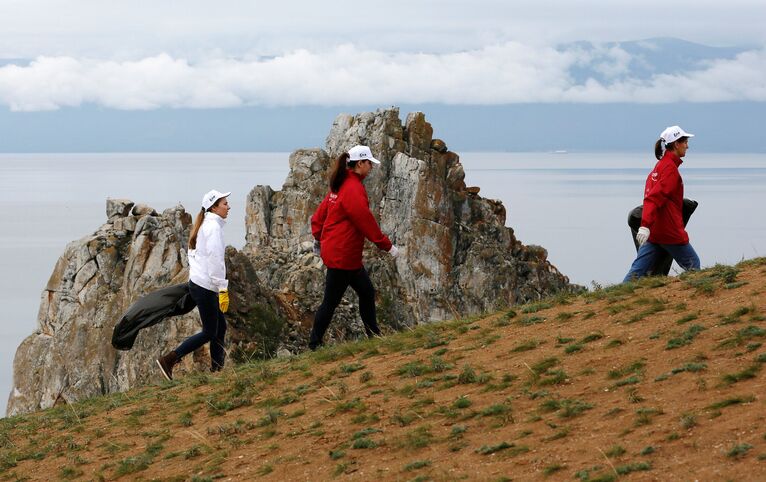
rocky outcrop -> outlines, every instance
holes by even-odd
[[[69,244],[59,259],[43,292],[39,311],[37,331],[22,342],[17,351],[14,362],[14,387],[8,402],[8,415],[51,406],[60,401],[69,401],[123,389],[146,380],[147,372],[140,368],[151,362],[151,356],[168,345],[168,340],[192,333],[194,328],[191,316],[184,317],[171,326],[155,327],[146,331],[138,340],[136,350],[118,354],[109,344],[112,329],[121,312],[133,301],[151,289],[181,281],[185,275],[187,262],[183,247],[191,217],[179,206],[158,215],[154,211],[141,215],[133,215],[134,204],[126,200],[107,200],[108,221],[93,234]]]
[[[230,358],[241,360],[299,352],[306,347],[306,336],[323,293],[324,269],[320,259],[313,254],[309,219],[327,191],[328,174],[336,157],[354,145],[366,144],[381,163],[365,181],[373,213],[402,254],[395,259],[368,243],[364,260],[377,291],[378,320],[385,330],[395,330],[421,323],[487,312],[572,288],[566,279],[548,261],[544,248],[522,245],[506,225],[506,211],[501,202],[480,197],[478,187],[466,187],[464,169],[457,154],[448,150],[446,142],[433,138],[433,129],[421,112],[409,114],[402,125],[397,108],[356,115],[340,115],[333,124],[324,149],[296,150],[289,158],[290,171],[280,192],[268,186],[256,186],[249,194],[246,207],[246,243],[241,252],[227,247],[227,263],[231,297],[227,334]],[[156,377],[152,360],[200,328],[196,311],[142,331],[130,352],[116,352],[109,343],[114,324],[130,304],[147,292],[189,279],[186,253],[191,217],[180,205],[159,213],[151,207],[121,199],[108,199],[106,208],[107,222],[93,234],[69,244],[61,256],[42,295],[37,331],[20,344],[14,362],[14,387],[8,402],[8,415],[12,415],[101,394],[125,390]],[[349,290],[336,313],[327,337],[337,340],[363,336],[355,295]],[[179,370],[206,369],[210,362],[205,350],[198,350]]]
[[[290,172],[281,191],[273,191],[269,186],[256,186],[249,195],[246,208],[247,243],[242,251],[252,260],[258,275],[277,296],[294,321],[308,328],[322,296],[324,273],[321,261],[311,253],[310,217],[327,191],[327,179],[335,157],[357,144],[368,145],[381,163],[365,181],[371,207],[383,230],[402,250],[395,260],[369,243],[365,253],[365,264],[377,290],[379,322],[384,326],[395,329],[431,321],[476,314],[539,298],[570,287],[567,279],[547,261],[547,254],[543,248],[522,245],[514,236],[512,229],[505,226],[506,212],[501,202],[478,197],[479,188],[466,188],[464,171],[457,154],[448,150],[444,141],[432,139],[433,129],[421,112],[409,114],[403,126],[397,108],[353,116],[344,114],[336,118],[326,142],[326,150],[298,150],[290,156]],[[330,329],[330,336],[339,339],[361,335],[363,331],[356,309],[355,296],[349,289]]]
[[[95,233],[69,244],[59,259],[42,295],[36,332],[24,340],[17,350],[14,362],[14,386],[9,397],[7,413],[13,415],[106,393],[121,391],[158,379],[153,360],[201,328],[196,311],[141,331],[131,352],[118,352],[111,347],[110,342],[114,325],[130,304],[147,292],[188,280],[188,267],[186,255],[191,216],[180,206],[166,210],[161,215],[146,205],[134,205],[131,201],[109,199],[106,208],[108,219]],[[238,359],[256,355],[267,356],[276,353],[275,336],[281,337],[286,331],[277,305],[269,300],[256,278],[250,262],[230,247],[227,261],[232,289],[232,306],[229,314],[231,355]],[[193,368],[204,369],[209,366],[209,353],[200,349],[179,367],[180,373]],[[265,327],[253,334],[253,327]]]

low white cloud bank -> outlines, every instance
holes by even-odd
[[[695,70],[677,74],[658,74],[646,79],[630,78],[627,66],[631,60],[629,54],[619,49],[595,53],[576,49],[563,51],[512,42],[464,52],[440,54],[386,53],[345,45],[324,53],[298,50],[274,58],[246,59],[212,59],[193,63],[164,54],[133,61],[111,61],[65,57],[39,57],[27,65],[6,65],[0,68],[0,104],[16,111],[36,111],[90,105],[129,110],[142,110],[162,108],[222,108],[259,105],[271,106],[427,103],[458,104],[559,103],[661,103],[684,102],[766,101],[766,50],[751,50],[731,59],[709,61]],[[589,68],[595,75],[577,82],[570,69]]]

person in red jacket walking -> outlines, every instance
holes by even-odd
[[[684,227],[683,218],[683,184],[679,171],[682,159],[687,154],[689,138],[695,135],[686,132],[678,126],[672,126],[664,129],[655,145],[655,157],[659,160],[646,180],[641,226],[635,238],[640,246],[637,256],[623,282],[629,281],[646,275],[663,249],[668,252],[684,270],[695,270],[700,268],[699,257],[689,242],[689,237]]]
[[[380,164],[367,146],[356,146],[339,156],[330,178],[330,189],[311,219],[312,233],[315,239],[314,252],[320,255],[327,269],[323,302],[316,313],[309,343],[310,349],[315,350],[320,346],[333,314],[349,285],[359,296],[359,310],[368,337],[381,334],[376,321],[374,288],[362,263],[362,255],[365,239],[369,239],[380,249],[396,257],[398,250],[381,230],[369,208],[368,196],[362,181],[372,170],[374,165]]]

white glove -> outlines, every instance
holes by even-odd
[[[640,227],[636,236],[636,241],[638,242],[639,246],[642,246],[648,239],[650,235],[650,230],[644,226]]]
[[[388,252],[392,257],[396,258],[400,250],[394,245],[393,244],[391,248]]]
[[[313,254],[320,257],[321,253],[320,241],[316,240],[314,240],[313,247]]]

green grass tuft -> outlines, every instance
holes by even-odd
[[[422,448],[430,445],[434,438],[429,427],[421,426],[406,433],[401,443],[401,447],[413,449]]]
[[[689,328],[678,337],[668,340],[666,347],[667,350],[679,348],[686,345],[690,344],[696,336],[700,333],[706,329],[703,326],[695,324]]]
[[[511,350],[512,353],[517,353],[536,349],[536,348],[542,344],[541,340],[536,340],[532,339],[534,340],[529,340],[518,344],[513,348]]]
[[[679,324],[684,324],[697,319],[699,314],[697,313],[691,313],[680,318],[674,323]]]
[[[746,443],[737,444],[732,447],[726,454],[727,457],[738,459],[743,457],[754,447],[750,444]]]
[[[719,410],[719,409],[735,405],[742,404],[750,403],[755,401],[755,397],[751,395],[752,396],[747,396],[735,397],[716,402],[708,406],[707,408],[713,410]]]
[[[468,397],[464,396],[460,396],[459,398],[454,401],[452,405],[453,407],[458,409],[462,409],[470,407],[472,403]]]
[[[510,444],[504,441],[500,443],[495,445],[485,445],[475,450],[475,452],[484,455],[489,455],[504,450],[514,447],[514,444]]]
[[[633,374],[638,375],[642,375],[646,364],[645,360],[641,359],[629,364],[624,366],[617,369],[610,370],[607,374],[607,378],[612,380],[617,379]]]
[[[406,471],[412,471],[431,466],[431,461],[429,460],[417,460],[413,462],[408,464],[404,467],[405,472]]]
[[[652,469],[651,464],[644,462],[639,462],[630,464],[622,465],[615,467],[615,471],[620,475],[626,475],[632,472],[641,471],[648,471]]]
[[[558,464],[559,463],[555,463],[547,466],[543,469],[543,475],[548,476],[560,471],[566,468],[566,465]]]
[[[476,383],[478,380],[476,373],[470,365],[466,364],[463,368],[457,379],[458,383],[463,384],[467,384]]]
[[[618,457],[623,455],[627,452],[626,451],[622,446],[618,445],[614,445],[604,453],[609,457]]]
[[[353,443],[351,448],[356,449],[370,449],[375,448],[379,445],[374,441],[367,438],[357,438]]]
[[[745,380],[755,378],[761,369],[761,364],[754,364],[749,367],[741,371],[731,374],[724,374],[722,377],[722,381],[725,385],[729,385]]]

